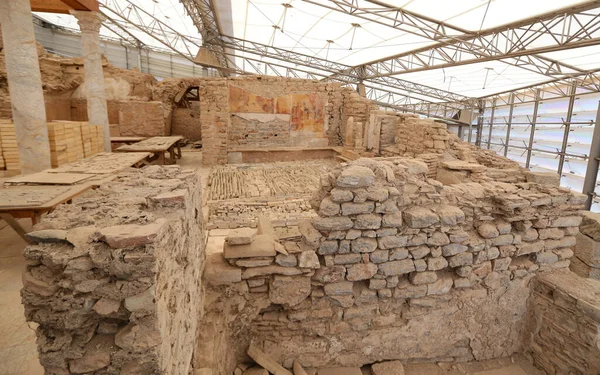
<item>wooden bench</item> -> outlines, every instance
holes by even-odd
[[[134,137],[132,136],[128,137],[125,136],[121,137],[112,137],[110,138],[111,144],[116,143],[114,144],[121,143],[125,144],[127,145],[137,143],[141,141],[143,141],[148,138],[146,137]]]
[[[26,232],[16,219],[21,218],[30,218],[35,226],[41,219],[41,215],[48,213],[55,209],[59,205],[69,201],[88,190],[93,186],[82,184],[82,185],[64,186],[51,185],[39,186],[6,186],[0,187],[0,218],[4,219],[26,242],[30,243],[29,239],[25,236]]]
[[[153,157],[148,160],[152,161],[158,158],[161,164],[163,165],[167,164],[165,157],[165,153],[168,152],[169,156],[168,164],[176,164],[176,159],[180,159],[182,155],[181,150],[180,141],[184,138],[181,136],[167,136],[163,137],[153,137],[140,142],[128,145],[124,145],[116,149],[115,151],[122,152],[148,152],[153,154]]]

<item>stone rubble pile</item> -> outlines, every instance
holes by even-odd
[[[258,201],[242,200],[208,202],[207,205],[209,216],[209,222],[206,229],[213,229],[218,228],[223,229],[230,228],[257,227],[257,216],[268,216],[276,227],[293,226],[298,225],[299,221],[317,216],[307,198],[289,199],[277,199],[265,200]]]
[[[234,375],[267,375],[271,374],[284,375],[362,375],[361,367],[331,367],[315,369],[316,368],[304,368],[298,360],[293,361],[292,371],[289,371],[279,363],[255,346],[250,345],[247,351],[248,356],[253,360],[253,363],[242,363],[238,364],[234,371]],[[370,373],[373,375],[405,375],[404,367],[400,361],[384,361],[386,362],[375,363],[370,366]]]
[[[73,200],[73,204],[61,205],[28,235],[37,244],[26,247],[24,254],[28,266],[23,276],[22,300],[27,320],[37,323],[39,358],[47,374],[188,374],[197,335],[197,319],[189,318],[201,316],[203,300],[200,281],[204,263],[203,226],[201,208],[201,183],[194,171],[181,169],[177,166],[151,166],[140,170],[130,169],[123,172],[114,180]]]
[[[439,360],[470,360],[505,355],[519,349],[528,290],[525,286],[536,272],[568,268],[581,218],[579,214],[586,196],[557,187],[529,183],[511,184],[499,182],[467,183],[448,186],[427,178],[430,169],[420,160],[397,157],[377,159],[357,159],[324,177],[315,204],[320,217],[299,223],[302,239],[298,242],[288,241],[279,246],[270,242],[260,247],[258,238],[245,251],[232,253],[226,248],[224,253],[211,256],[215,271],[207,279],[211,285],[241,284],[255,298],[269,303],[252,323],[251,338],[279,356],[275,357],[290,369],[294,358],[310,368],[337,364],[366,364],[386,358],[424,358]],[[462,328],[474,315],[479,322],[477,327],[489,327],[484,332],[475,327]],[[369,343],[359,339],[362,331],[372,339],[377,350],[369,352]],[[415,353],[406,337],[421,341]],[[436,325],[436,332],[425,338],[423,330]],[[445,334],[455,338],[445,343],[438,342]],[[298,347],[304,345],[311,347],[298,354]],[[395,340],[405,341],[406,345],[394,344]],[[507,297],[512,302],[500,302]]]

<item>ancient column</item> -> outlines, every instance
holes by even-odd
[[[34,173],[51,167],[50,151],[46,119],[45,107],[42,84],[30,4],[28,0],[15,1],[9,0],[0,0],[0,23],[2,28],[3,48],[5,58],[12,112],[19,152],[21,171],[24,174]]]
[[[106,99],[105,95],[102,63],[99,32],[101,24],[100,14],[98,12],[84,11],[70,11],[77,19],[82,35],[82,50],[84,61],[84,85],[87,102],[88,120],[91,125],[102,125],[104,128],[104,148],[106,152],[111,152],[110,134]]]

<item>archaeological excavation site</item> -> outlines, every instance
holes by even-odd
[[[511,0],[322,0],[150,0],[0,0],[0,375],[600,375],[600,195],[598,175],[600,159],[600,75],[595,55],[600,54],[600,1],[519,2]]]

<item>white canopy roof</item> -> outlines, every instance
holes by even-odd
[[[213,0],[223,34],[288,50],[352,66],[358,65],[436,43],[430,39],[386,26],[379,23],[332,10],[301,0],[248,0]],[[476,32],[552,11],[583,2],[578,0],[386,0],[386,4],[442,21],[461,29]],[[401,79],[472,97],[479,97],[549,80],[547,76],[510,65],[501,61],[490,61],[452,67],[396,75]],[[198,31],[179,0],[143,0],[134,2],[154,17],[164,22],[178,32],[196,39],[200,38]],[[582,69],[599,68],[600,45],[571,50],[548,53],[542,55]],[[43,18],[58,25],[78,29],[75,19],[70,15],[38,14]],[[158,41],[138,30],[131,29],[138,39],[151,46],[163,47]],[[362,6],[368,5],[371,10],[382,9],[375,4],[361,1]],[[104,26],[101,33],[107,36],[118,37]],[[128,0],[111,0],[127,8]],[[544,38],[539,38],[531,46],[544,45]],[[594,30],[594,37],[600,36],[600,31]],[[236,51],[236,56],[244,56],[244,52]],[[327,4],[327,0],[312,0]],[[105,4],[110,0],[100,0]]]

